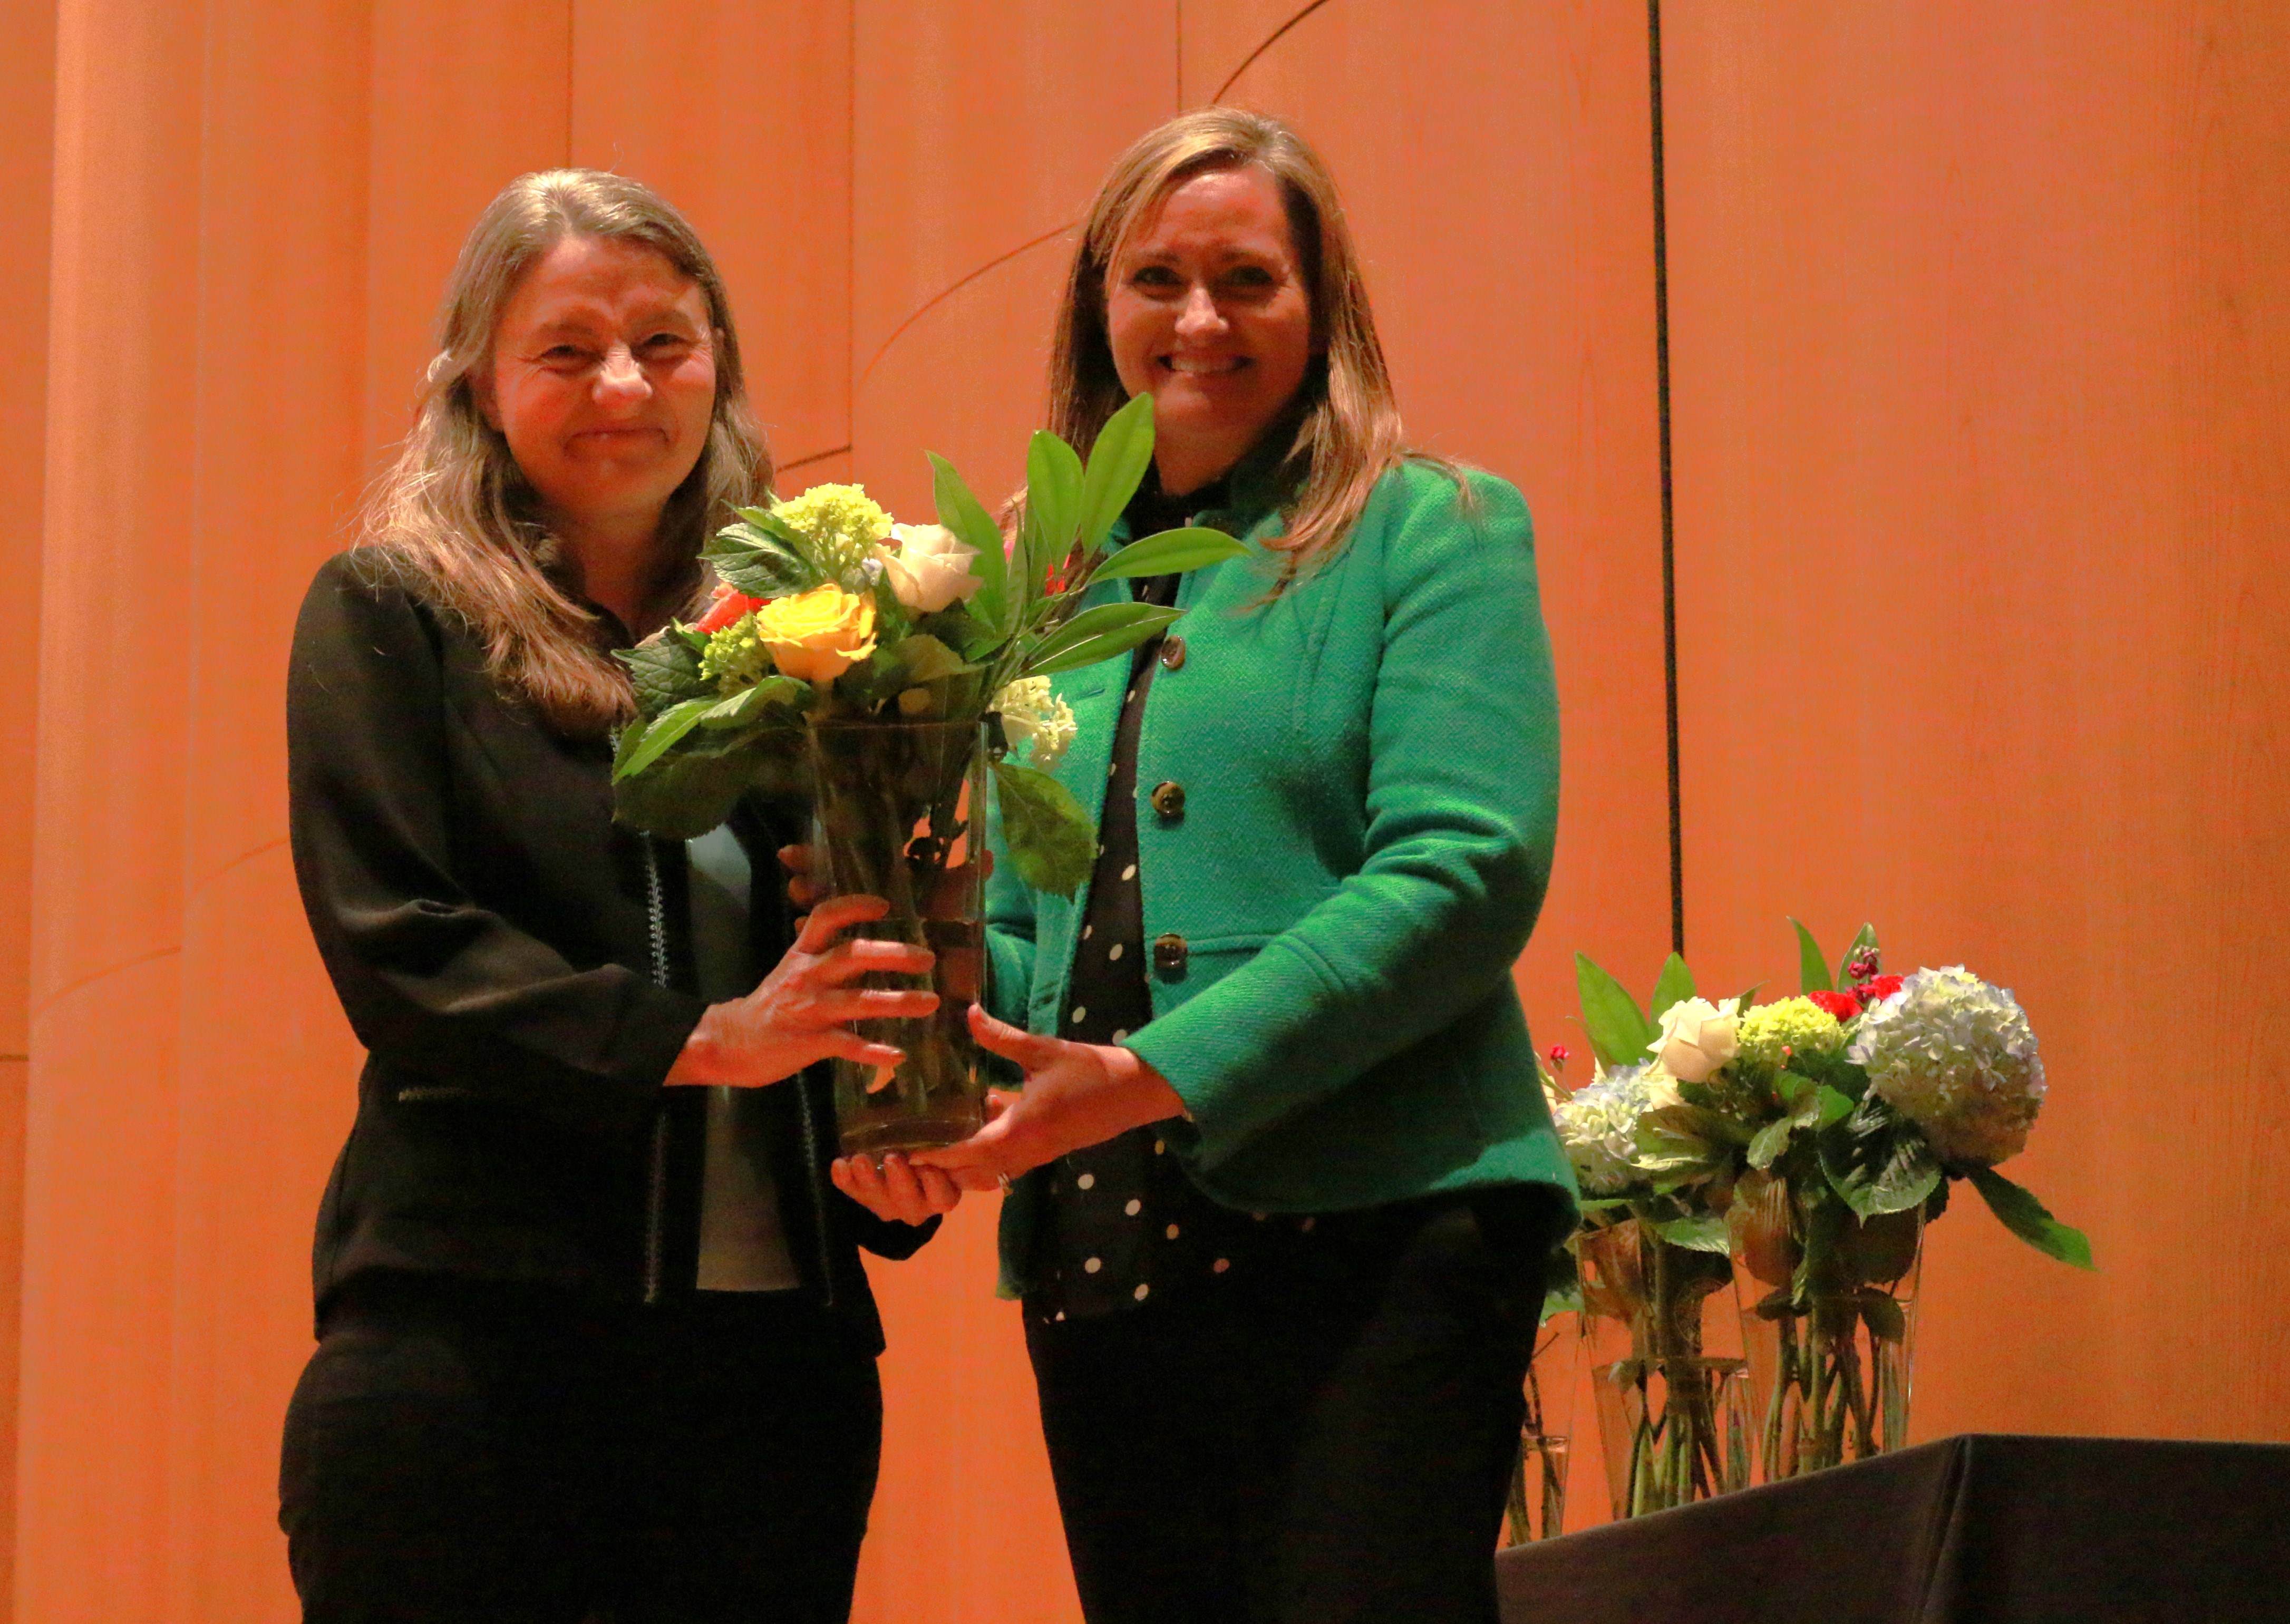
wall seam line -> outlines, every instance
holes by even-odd
[[[1212,104],[1221,102],[1225,95],[1244,74],[1276,44],[1308,17],[1328,4],[1331,0],[1312,0],[1252,50],[1220,86],[1211,100]]]
[[[1648,0],[1648,43],[1653,245],[1661,577],[1663,621],[1671,950],[1682,958],[1685,951],[1677,604],[1675,569],[1672,427],[1666,225],[1666,173],[1661,45],[1661,0]]]

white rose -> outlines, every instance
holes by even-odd
[[[901,605],[916,613],[939,612],[958,599],[966,599],[983,584],[969,567],[978,550],[957,540],[951,532],[940,525],[893,524],[890,529],[895,549],[877,542],[871,550],[889,575],[894,595]]]
[[[1701,1083],[1738,1052],[1736,1018],[1738,998],[1729,998],[1718,1005],[1698,996],[1678,1002],[1661,1014],[1658,1054],[1661,1066],[1678,1081]]]

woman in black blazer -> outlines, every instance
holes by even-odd
[[[321,567],[297,625],[288,692],[292,820],[298,876],[316,940],[367,1059],[356,1121],[323,1198],[313,1254],[319,1342],[288,1410],[280,1515],[307,1620],[845,1619],[879,1452],[881,1332],[856,1248],[908,1256],[956,1196],[945,1175],[899,1169],[871,1214],[831,1187],[832,1104],[809,1067],[830,1056],[894,1060],[845,1022],[929,1012],[931,994],[861,989],[862,972],[927,969],[922,949],[842,937],[884,905],[847,897],[792,919],[769,857],[789,834],[756,801],[689,849],[616,826],[609,780],[614,732],[634,711],[621,650],[697,600],[704,536],[770,483],[719,276],[685,221],[642,185],[597,172],[555,171],[515,181],[478,220],[454,273],[417,421],[353,548]]]

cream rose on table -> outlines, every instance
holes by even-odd
[[[1677,1002],[1661,1013],[1657,1054],[1663,1068],[1679,1082],[1703,1083],[1738,1053],[1737,997],[1730,997],[1717,1004],[1695,996]]]
[[[876,543],[872,555],[881,562],[899,604],[917,614],[935,614],[973,596],[984,584],[971,568],[980,550],[961,541],[951,531],[939,524],[891,524],[891,545]]]

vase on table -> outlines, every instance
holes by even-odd
[[[857,927],[852,935],[927,946],[937,957],[926,978],[870,972],[858,985],[884,988],[932,988],[941,997],[937,1011],[924,1018],[861,1020],[850,1024],[861,1036],[900,1047],[906,1058],[895,1069],[837,1058],[831,1061],[841,1153],[872,1156],[943,1146],[967,1137],[983,1123],[984,1089],[966,1010],[982,996],[985,968],[982,888],[983,820],[986,805],[987,724],[980,721],[814,721],[809,732],[812,880],[820,894],[872,893],[890,903],[885,917]]]
[[[1925,1212],[1922,1207],[1862,1218],[1825,1188],[1809,1199],[1778,1178],[1746,1192],[1733,1225],[1753,1406],[1758,1420],[1758,1463],[1762,1481],[1777,1481],[1901,1448],[1907,1437]]]
[[[1750,1475],[1751,1435],[1732,1264],[1726,1254],[1664,1240],[1652,1222],[1633,1217],[1582,1233],[1579,1241],[1582,1284],[1582,1330],[1613,1515],[1619,1519],[1675,1507],[1745,1486]]]
[[[1554,1537],[1564,1532],[1570,1448],[1569,1423],[1573,1393],[1573,1316],[1557,1315],[1542,1322],[1526,1378],[1519,1453],[1514,1460],[1501,1532],[1501,1548]]]

